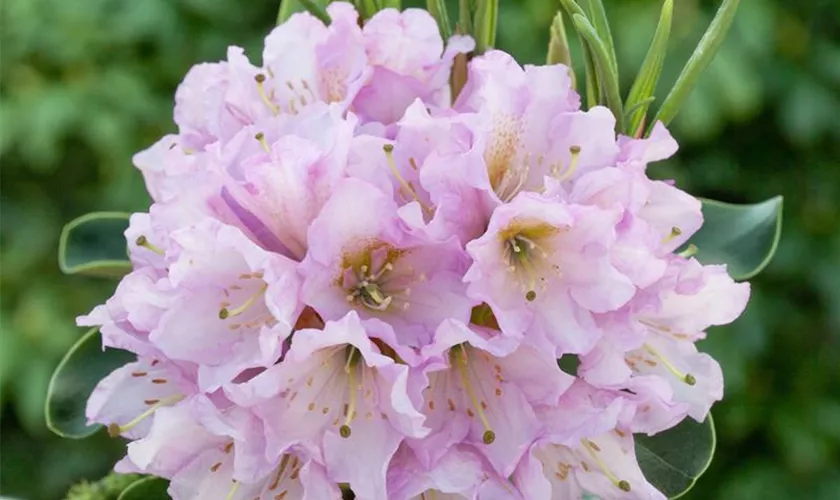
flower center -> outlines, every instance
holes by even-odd
[[[516,279],[525,295],[526,300],[533,301],[537,298],[537,289],[545,290],[547,281],[547,275],[552,274],[560,278],[561,274],[559,266],[549,262],[549,239],[557,233],[558,229],[545,223],[539,222],[531,224],[514,223],[498,234],[503,246],[503,257],[509,272],[515,275]]]
[[[338,281],[346,293],[346,300],[352,304],[359,304],[367,310],[378,312],[383,312],[395,307],[401,310],[407,310],[410,306],[408,299],[411,293],[410,283],[419,279],[424,279],[422,275],[416,276],[409,267],[395,265],[404,252],[396,249],[386,244],[379,244],[370,249],[366,250],[352,259],[345,259],[342,275]]]

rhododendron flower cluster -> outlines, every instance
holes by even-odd
[[[577,499],[588,493],[604,498],[664,498],[643,476],[634,453],[634,433],[655,434],[689,417],[701,421],[723,393],[719,364],[694,346],[709,326],[732,322],[746,306],[749,285],[734,283],[723,266],[704,266],[680,249],[703,222],[699,201],[668,182],[650,180],[647,165],[672,155],[678,146],[661,124],[645,139],[615,136],[615,117],[602,106],[583,111],[566,66],[520,66],[507,54],[496,50],[470,59],[466,84],[453,102],[449,81],[454,58],[473,49],[472,39],[457,36],[444,42],[432,17],[420,10],[382,10],[361,27],[350,4],[332,3],[329,27],[309,14],[296,14],[266,37],[261,67],[249,61],[240,48],[229,48],[226,61],[194,66],[177,91],[174,115],[178,130],[135,157],[154,202],[147,213],[133,214],[126,234],[133,268],[107,302],[77,322],[100,327],[104,346],[132,351],[138,358],[102,380],[88,401],[87,417],[131,441],[117,470],[167,477],[173,499],[338,499],[345,484],[361,499]],[[580,360],[575,374],[562,371],[557,360],[568,355]]]

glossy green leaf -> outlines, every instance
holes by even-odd
[[[639,465],[647,480],[669,498],[677,498],[692,488],[696,481],[707,469],[713,457],[716,444],[716,437],[713,419],[710,414],[704,422],[698,423],[688,417],[674,428],[652,436],[639,434],[635,435],[635,451]]]
[[[290,17],[297,12],[308,11],[327,25],[329,25],[331,21],[325,9],[330,0],[281,0],[277,20],[278,25],[283,23]]]
[[[657,85],[666,56],[673,14],[673,0],[665,0],[660,14],[660,18],[649,49],[626,100],[625,106],[628,116],[625,132],[626,134],[636,136],[637,131],[642,125]]]
[[[58,254],[59,267],[65,274],[79,274],[104,277],[120,277],[131,271],[131,264],[127,257],[126,242],[123,234],[127,227],[130,214],[118,212],[94,212],[82,216],[65,225],[60,236]]]
[[[759,273],[771,260],[775,252],[781,235],[783,198],[778,196],[763,202],[751,205],[736,205],[705,199],[701,200],[704,219],[703,227],[689,240],[697,247],[696,259],[705,264],[727,264],[729,273],[737,280],[749,279]]]
[[[45,408],[45,415],[48,428],[61,437],[79,439],[89,436],[99,429],[101,425],[87,425],[85,410],[87,399],[99,381],[114,370],[134,359],[133,355],[125,351],[110,349],[103,351],[97,328],[93,328],[80,338],[65,355],[55,370],[49,383]]]
[[[734,19],[740,0],[723,0],[711,24],[704,34],[695,50],[678,77],[676,82],[658,111],[655,118],[648,128],[649,132],[657,120],[661,121],[667,125],[677,114],[696,85],[699,77],[712,61],[720,46],[723,42]]]
[[[607,49],[590,22],[583,15],[573,14],[572,20],[580,35],[584,40],[590,52],[597,73],[600,90],[605,96],[606,105],[610,108],[617,120],[617,130],[623,130],[623,105],[620,95],[617,73],[612,69]]]
[[[448,40],[452,33],[452,28],[449,19],[448,12],[445,0],[427,0],[427,9],[429,12],[437,22],[441,35],[444,40]]]
[[[118,500],[171,500],[167,492],[169,482],[164,479],[156,477],[146,477],[135,482],[123,491],[118,498]]]
[[[476,54],[481,54],[493,48],[495,45],[497,30],[499,0],[478,0],[474,20],[474,36],[476,43]]]

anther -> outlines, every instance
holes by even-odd
[[[682,233],[681,229],[675,226],[671,228],[671,233],[670,231],[669,235],[662,239],[661,243],[664,244],[668,243],[681,235],[682,235]]]
[[[697,246],[693,244],[689,244],[689,245],[686,249],[676,254],[684,258],[688,258],[695,255],[698,251],[698,247]]]
[[[266,153],[270,153],[270,148],[265,138],[265,136],[263,132],[258,132],[255,136],[255,138],[260,144]]]
[[[137,237],[135,243],[137,246],[145,248],[159,255],[164,255],[165,251],[159,247],[149,242],[146,236],[142,235]]]
[[[243,313],[255,303],[258,298],[264,294],[267,288],[267,284],[263,284],[258,291],[251,295],[243,304],[236,308],[231,310],[226,307],[220,308],[218,317],[223,320],[228,318],[237,316]]]

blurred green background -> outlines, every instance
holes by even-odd
[[[84,442],[65,441],[48,434],[41,409],[49,377],[59,358],[81,333],[72,319],[108,297],[114,283],[59,275],[55,250],[60,227],[75,216],[94,210],[142,211],[148,205],[140,175],[130,166],[131,155],[174,128],[171,117],[174,88],[193,63],[223,58],[227,44],[242,45],[257,62],[262,37],[272,28],[278,1],[194,0],[4,0],[0,22],[0,94],[1,229],[0,400],[2,407],[0,492],[4,495],[33,500],[62,498],[71,483],[101,477],[120,454],[123,444],[101,434]],[[727,384],[725,400],[714,409],[718,428],[718,453],[709,472],[687,497],[693,499],[840,499],[840,124],[840,3],[836,0],[743,0],[731,35],[671,129],[683,147],[677,159],[651,168],[653,176],[673,178],[694,194],[735,202],[757,202],[778,194],[785,195],[784,234],[775,260],[753,283],[754,296],[747,314],[732,327],[715,329],[702,347],[722,362]],[[550,0],[503,0],[498,44],[524,62],[542,62],[555,3]],[[658,16],[659,2],[652,0],[607,0],[624,85],[627,89],[646,50]],[[718,2],[677,0],[671,46],[660,90],[666,91],[707,25]]]

